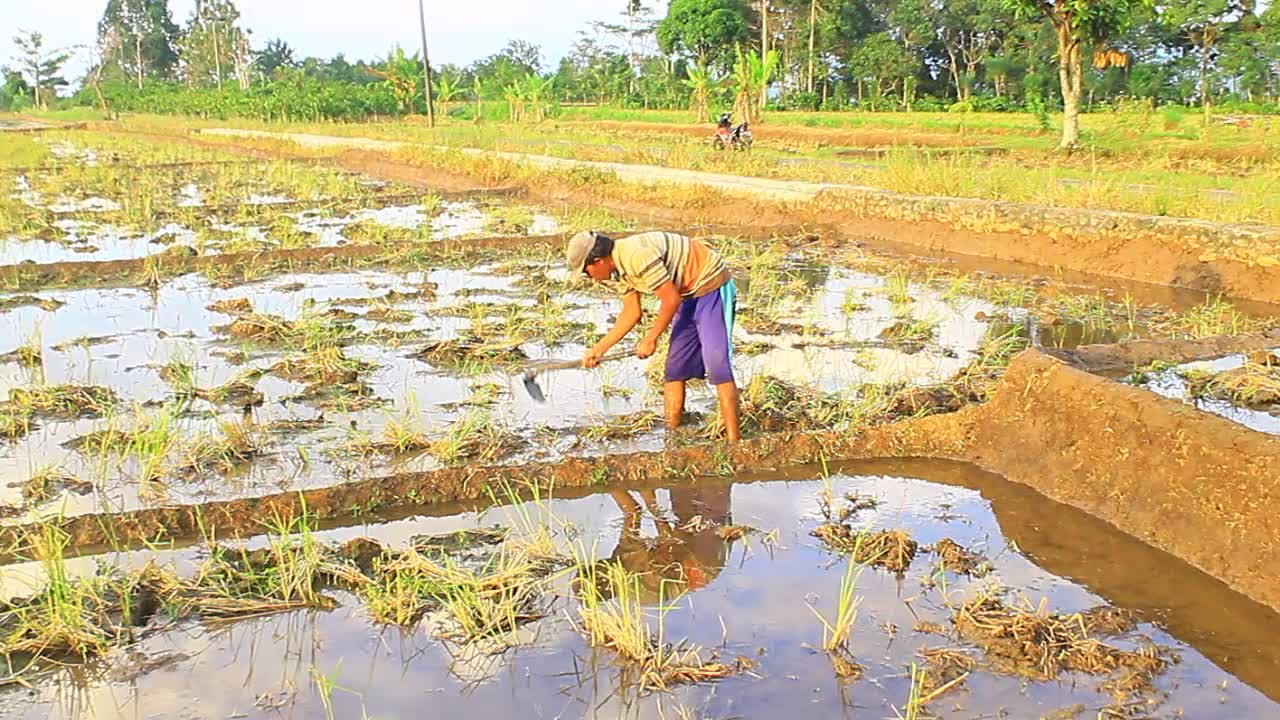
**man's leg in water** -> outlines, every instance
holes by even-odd
[[[667,427],[673,429],[679,427],[684,412],[686,380],[705,376],[703,357],[695,316],[698,300],[689,298],[682,303],[671,325],[671,336],[664,377],[664,414]]]
[[[705,368],[707,381],[716,388],[719,409],[727,440],[735,443],[739,438],[739,399],[732,366],[731,339],[732,311],[726,312],[725,292],[716,292],[698,298],[694,318],[702,353],[702,363]],[[725,285],[731,303],[734,289],[731,282]]]

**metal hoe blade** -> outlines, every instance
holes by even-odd
[[[546,403],[546,397],[537,382],[537,375],[543,372],[578,368],[582,366],[579,360],[566,360],[564,361],[549,361],[540,363],[528,368],[523,375],[523,384],[526,391],[535,402]],[[609,353],[600,359],[600,362],[608,362],[632,356],[631,350]]]
[[[533,400],[538,403],[546,403],[546,397],[537,382],[537,375],[536,371],[529,371],[524,374],[523,379],[523,384],[526,391]]]

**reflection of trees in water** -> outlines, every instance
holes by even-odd
[[[717,530],[732,523],[730,510],[731,488],[727,487],[677,488],[669,489],[670,509],[665,509],[659,504],[655,490],[643,490],[633,494],[624,490],[613,490],[611,495],[623,513],[623,524],[617,545],[609,560],[619,564],[628,571],[639,575],[646,602],[656,601],[660,593],[668,597],[675,592],[703,588],[719,575],[726,561],[730,544],[721,538]],[[641,532],[646,511],[656,527],[656,536],[644,537]],[[674,583],[680,583],[679,587],[669,587]],[[664,581],[669,588],[663,591]]]

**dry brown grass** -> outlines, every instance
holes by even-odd
[[[1149,646],[1136,651],[1123,650],[1103,642],[1098,636],[1118,635],[1131,630],[1137,621],[1131,614],[1114,608],[1098,608],[1090,611],[1064,614],[1048,611],[1046,599],[1038,607],[1008,605],[995,594],[985,593],[955,609],[952,620],[961,637],[984,650],[987,665],[1000,672],[1036,680],[1050,680],[1065,672],[1078,672],[1093,675],[1118,675],[1113,682],[1135,691],[1141,687],[1138,678],[1150,679],[1164,669],[1172,659],[1169,651]]]
[[[852,555],[855,561],[862,564],[883,567],[899,574],[905,573],[919,549],[918,543],[902,530],[858,531],[846,525],[837,523],[826,523],[814,529],[811,534],[831,550]]]

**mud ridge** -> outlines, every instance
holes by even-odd
[[[162,279],[189,273],[212,271],[222,268],[255,267],[262,270],[281,268],[291,271],[330,269],[353,265],[371,266],[401,264],[410,259],[427,261],[454,255],[469,249],[560,248],[565,238],[561,235],[524,237],[494,237],[459,240],[444,240],[425,243],[375,244],[352,244],[330,247],[287,249],[195,256],[178,253],[162,253],[146,257],[114,260],[67,261],[39,264],[23,264],[0,266],[0,283],[9,288],[52,289],[71,287],[104,287],[116,285],[137,285],[140,279],[153,273]]]

